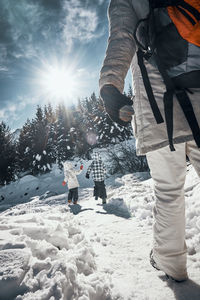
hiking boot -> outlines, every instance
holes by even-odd
[[[154,268],[159,271],[162,271],[157,265],[153,257],[153,250],[151,250],[150,255],[150,263],[153,267]],[[186,281],[188,278],[189,277],[186,277],[182,279],[177,279],[165,273],[165,274],[167,278],[168,279],[169,279],[178,283]]]
[[[72,202],[74,203],[72,204],[77,204],[77,200],[76,200]]]
[[[160,270],[157,265],[153,257],[153,250],[151,250],[150,255],[150,263],[153,267],[154,268],[159,271],[160,271]]]
[[[68,200],[69,205],[72,201],[73,200]]]
[[[167,278],[168,279],[169,279],[178,283],[184,282],[184,281],[188,280],[188,277],[186,277],[182,279],[176,279],[171,276],[170,276],[166,274],[165,274]]]

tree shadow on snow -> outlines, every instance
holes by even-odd
[[[175,299],[180,300],[199,300],[200,298],[200,285],[189,279],[189,280],[179,283],[175,282],[171,280],[167,280],[166,277],[167,276],[160,276],[160,277],[163,281],[167,281],[167,284],[169,288],[171,288],[174,293]]]
[[[36,187],[36,189],[29,192],[21,191],[22,192],[17,191],[15,196],[14,192],[10,192],[7,196],[4,196],[0,194],[0,213],[1,213],[9,209],[11,209],[17,207],[18,205],[30,203],[30,205],[32,201],[36,199],[40,200],[49,205],[54,204],[56,204],[56,198],[58,197],[59,205],[61,202],[60,197],[64,194],[59,195],[57,192],[53,191],[47,191],[43,194],[39,196],[39,192],[36,193],[35,190],[39,190],[39,187]],[[65,204],[66,200],[62,203]],[[11,196],[9,198],[9,195],[13,195]],[[29,189],[28,187],[27,190]]]
[[[107,215],[105,214],[112,214],[117,216],[120,217],[127,219],[131,218],[131,214],[127,206],[123,200],[122,198],[115,198],[117,199],[112,199],[109,203],[105,204],[103,204],[103,209],[107,212],[100,211],[96,211],[96,213]]]
[[[81,210],[82,206],[78,204],[72,205],[74,204],[70,205],[69,204],[70,212],[73,213],[75,215],[79,214],[81,212],[89,210],[94,210],[91,208],[86,208],[82,209]]]

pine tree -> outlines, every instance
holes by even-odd
[[[58,109],[57,107],[56,118],[57,118],[56,123],[56,155],[59,166],[62,167],[62,162],[73,157],[74,153],[74,149],[75,145],[73,139],[72,140],[73,132],[74,128],[70,126],[70,113],[68,112],[63,104],[59,104]]]
[[[18,170],[22,172],[31,171],[32,169],[33,146],[33,128],[32,124],[28,118],[27,120],[20,132],[20,134],[17,146],[18,167]]]
[[[126,129],[124,127],[120,126],[112,121],[106,112],[105,112],[103,104],[100,98],[98,100],[98,121],[96,124],[96,132],[98,132],[98,144],[101,146],[106,146],[110,144],[111,143],[117,143],[117,142],[125,140],[127,138],[127,134],[125,132]]]
[[[88,125],[88,134],[91,134],[91,132],[95,134],[97,140],[96,145],[101,146],[106,146],[111,143],[115,143],[127,139],[132,135],[132,131],[131,126],[123,127],[113,122],[105,111],[103,104],[103,103],[100,97],[96,97],[95,93],[93,93],[89,99],[87,97],[87,101],[86,106],[90,108],[90,111],[85,115],[87,115]]]
[[[56,127],[55,123],[56,121],[56,117],[52,107],[50,103],[46,106],[44,108],[44,120],[46,131],[46,147],[45,149],[48,154],[48,164],[50,165],[56,161]]]
[[[133,97],[133,90],[131,85],[129,83],[129,86],[127,96],[131,98]]]
[[[33,137],[32,142],[33,157],[32,160],[32,173],[35,174],[40,173],[44,173],[50,170],[52,162],[53,162],[52,151],[51,143],[49,141],[50,124],[50,120],[48,118],[50,114],[51,116],[51,109],[49,108],[50,109],[45,108],[45,113],[39,105],[37,108],[36,115],[35,119],[32,122],[32,130],[33,128],[32,137]]]
[[[85,121],[83,111],[84,111],[80,100],[79,99],[78,105],[76,109],[73,113],[74,121],[74,126],[75,130],[74,134],[75,150],[75,154],[78,156],[85,157],[90,147],[90,146],[87,141],[87,133],[86,135],[87,130],[85,125]]]
[[[0,146],[1,144],[0,151],[0,158],[1,156],[0,163],[0,185],[2,185],[6,184],[10,182],[15,179],[16,165],[16,160],[15,145],[12,139],[12,136],[9,128],[4,122],[0,122]]]
[[[19,170],[23,172],[29,171],[33,174],[42,173],[47,171],[51,169],[51,164],[56,161],[55,146],[55,115],[53,111],[52,107],[49,103],[48,106],[44,106],[44,113],[40,106],[37,107],[36,116],[32,121],[28,120],[23,127],[20,133],[18,145],[18,162]]]
[[[89,147],[92,148],[96,146],[97,146],[98,139],[97,128],[96,130],[96,125],[99,119],[98,105],[97,100],[95,93],[91,93],[93,94],[88,98],[84,99],[82,102],[83,113],[83,117],[84,121],[83,120],[85,135],[86,141]]]

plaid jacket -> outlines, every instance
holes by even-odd
[[[86,174],[88,174],[89,175],[92,171],[92,177],[94,181],[99,181],[97,182],[103,181],[105,180],[106,170],[105,166],[101,159],[100,155],[97,152],[96,154],[95,152],[93,161],[90,166],[89,166]]]

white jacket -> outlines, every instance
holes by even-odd
[[[64,170],[64,180],[67,184],[68,185],[68,189],[70,189],[74,188],[79,187],[79,184],[77,179],[77,175],[78,175],[83,171],[81,170],[75,170],[73,167],[72,163],[68,162],[64,162],[63,164]]]
[[[168,145],[168,140],[166,127],[166,123],[157,124],[154,117],[147,97],[139,67],[137,61],[136,53],[137,47],[133,35],[138,20],[145,18],[149,11],[149,0],[111,0],[109,9],[110,32],[106,56],[101,70],[100,81],[100,88],[106,84],[113,84],[119,91],[123,92],[124,86],[124,80],[130,66],[131,66],[133,77],[133,85],[135,94],[134,107],[135,114],[132,122],[134,133],[136,140],[137,154],[141,155]],[[192,133],[176,98],[175,97],[173,106],[174,112],[174,132],[173,134],[174,144],[193,140]],[[164,117],[163,96],[166,88],[158,70],[148,63],[147,67],[150,80],[156,100],[163,117]],[[200,126],[200,89],[190,89],[195,93],[189,96],[196,116]]]

